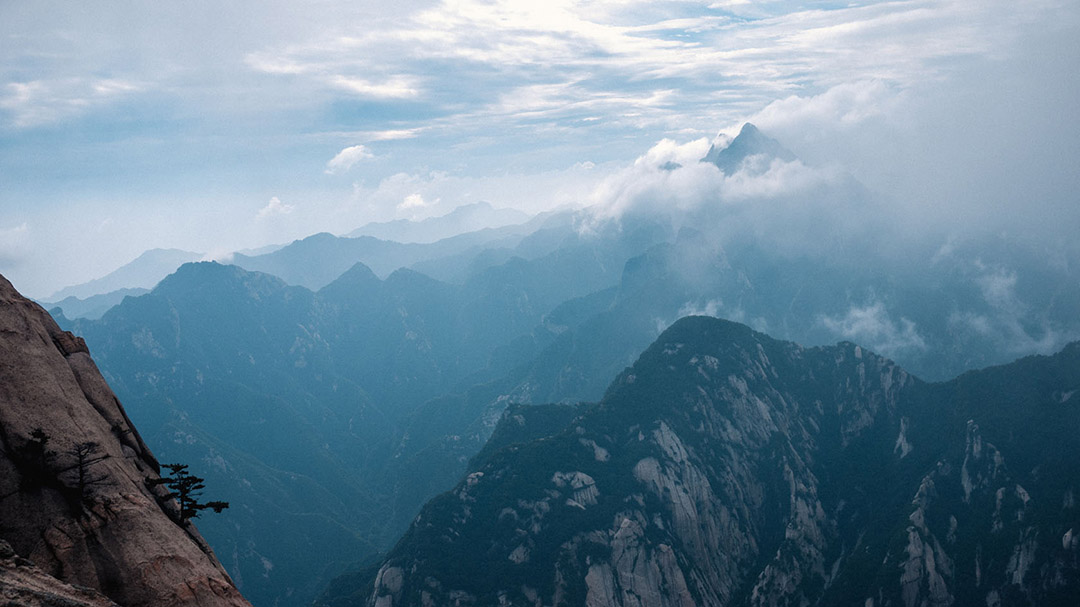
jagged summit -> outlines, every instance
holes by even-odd
[[[796,160],[796,156],[777,141],[765,135],[755,126],[749,122],[744,124],[738,135],[725,146],[720,142],[714,143],[702,161],[712,163],[721,169],[726,175],[731,175],[743,168],[749,168],[758,172],[763,172],[763,168],[756,169],[744,166],[747,160],[756,157],[763,157],[766,162],[760,165],[765,168],[774,158],[788,162]]]

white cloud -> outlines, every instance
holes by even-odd
[[[363,97],[394,99],[399,99],[417,97],[420,93],[415,77],[395,76],[381,82],[375,82],[362,78],[337,75],[329,79],[330,85]]]
[[[888,356],[893,356],[900,352],[914,350],[925,350],[927,346],[925,340],[919,333],[914,322],[902,316],[898,322],[892,320],[884,304],[878,300],[863,306],[853,306],[842,316],[822,316],[821,321],[824,326],[835,334]]]
[[[733,210],[747,210],[743,220],[767,223],[770,218],[793,212],[799,216],[840,208],[842,201],[816,199],[805,194],[840,181],[840,176],[833,170],[807,167],[798,160],[790,162],[751,156],[741,169],[729,177],[712,164],[700,162],[710,147],[709,139],[701,138],[682,144],[668,139],[660,141],[627,167],[600,181],[589,197],[598,220],[603,221],[631,212],[687,212],[709,207],[727,207]]]
[[[339,174],[347,171],[360,161],[374,157],[371,151],[364,145],[354,145],[343,149],[330,160],[327,163],[325,173],[330,174]]]
[[[561,207],[581,207],[586,203],[597,182],[617,169],[612,163],[587,165],[575,164],[563,169],[530,173],[508,173],[500,175],[472,176],[439,171],[416,173],[399,172],[383,179],[371,187],[359,181],[354,186],[350,205],[357,217],[357,226],[370,221],[385,221],[401,217],[399,209],[407,197],[417,194],[425,201],[425,207],[413,206],[407,217],[414,219],[444,214],[461,205],[486,201],[497,207],[513,208],[530,214]]]
[[[1047,354],[1057,351],[1067,343],[1080,337],[1075,327],[1065,327],[1057,326],[1026,304],[1017,292],[1018,275],[1015,271],[1000,267],[989,268],[976,261],[974,265],[978,273],[973,280],[978,287],[987,307],[979,311],[967,310],[954,310],[947,319],[950,330],[962,334],[966,332],[994,342],[996,351],[1013,355],[1032,352]]]
[[[54,123],[77,116],[95,107],[101,106],[140,90],[140,85],[120,79],[67,78],[52,80],[36,80],[7,83],[0,99],[0,108],[11,115],[10,124],[17,128],[30,128]]]
[[[420,128],[412,128],[408,129],[392,129],[366,132],[364,138],[369,141],[387,141],[409,139],[417,137],[424,129]]]
[[[223,264],[232,264],[235,257],[235,251],[222,249],[220,250],[215,250],[207,252],[201,259],[201,261],[214,261]]]
[[[0,228],[0,270],[7,271],[9,267],[18,266],[30,253],[30,229],[28,223],[25,222],[17,226],[9,228]]]
[[[976,278],[976,282],[979,286],[985,301],[991,306],[996,309],[1013,312],[1020,312],[1020,304],[1016,296],[1015,290],[1017,282],[1017,273],[1002,267],[991,269],[987,268],[984,274]]]
[[[861,127],[866,120],[889,115],[899,102],[899,92],[892,89],[882,80],[867,80],[838,84],[817,95],[804,96],[794,95],[773,102],[751,117],[749,121],[786,141],[791,140],[798,130],[848,128]]]
[[[284,203],[276,196],[270,199],[267,205],[259,210],[257,214],[257,219],[263,220],[292,213],[295,209],[294,205]]]
[[[415,214],[419,210],[438,203],[438,199],[430,203],[426,202],[420,193],[412,193],[405,197],[402,201],[396,208],[399,213]]]
[[[270,46],[248,56],[247,65],[264,73],[315,79],[352,94],[388,99],[420,96],[419,74],[430,80],[430,89],[442,79],[453,87],[439,87],[440,92],[462,87],[482,95],[442,95],[432,100],[453,114],[427,121],[445,128],[472,124],[470,116],[487,126],[495,115],[517,125],[538,120],[556,121],[590,110],[595,117],[640,129],[664,124],[675,131],[691,122],[708,128],[755,112],[777,98],[812,98],[845,83],[875,82],[886,91],[897,92],[916,82],[939,80],[958,68],[957,58],[1003,53],[1015,37],[1009,22],[1052,11],[1052,2],[1022,7],[996,0],[981,2],[922,0],[856,5],[826,10],[794,10],[781,3],[754,4],[731,2],[679,7],[631,2],[586,3],[453,0],[440,2],[395,20],[390,28],[357,30],[335,26],[301,44]],[[868,104],[839,114],[841,120],[859,121]],[[754,12],[754,19],[737,20],[715,11]],[[708,102],[717,94],[725,99],[722,105]],[[847,93],[856,96],[868,92],[857,87]],[[430,71],[431,61],[441,66],[437,72]]]
[[[687,301],[680,309],[677,314],[678,317],[691,316],[689,315],[700,316],[721,317],[721,312],[724,306],[722,300],[716,299],[711,299],[702,304],[701,302]]]

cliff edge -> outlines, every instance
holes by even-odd
[[[72,587],[93,590],[122,606],[249,606],[192,523],[179,521],[176,505],[164,487],[152,482],[159,477],[159,466],[94,363],[83,340],[61,329],[39,305],[21,296],[5,278],[0,276],[0,539],[11,545],[14,555],[28,566],[0,568],[0,595],[30,590],[21,571],[35,565],[34,579],[54,578]]]

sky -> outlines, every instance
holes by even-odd
[[[671,150],[698,153],[721,131],[732,134],[748,119],[796,153],[804,164],[850,175],[894,202],[897,233],[1007,231],[1038,241],[1067,238],[1080,224],[1080,6],[1073,0],[919,0],[888,2],[764,2],[519,1],[336,2],[321,0],[150,3],[138,1],[66,2],[0,0],[0,272],[27,295],[44,299],[60,288],[106,274],[152,247],[174,247],[215,255],[326,232],[342,234],[371,221],[432,216],[478,200],[532,212],[568,205],[612,205],[641,159]]]

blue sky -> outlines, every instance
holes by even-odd
[[[478,200],[535,211],[560,205],[596,203],[618,173],[663,139],[683,144],[732,130],[749,118],[809,163],[835,165],[893,197],[919,222],[1027,230],[1038,236],[1080,219],[1078,204],[1080,9],[1073,1],[750,2],[741,0],[710,2],[486,2],[451,0],[391,6],[384,2],[0,2],[0,271],[31,296],[45,297],[60,287],[102,275],[152,247],[175,247],[216,254],[327,231],[344,233],[369,221],[440,214]]]

